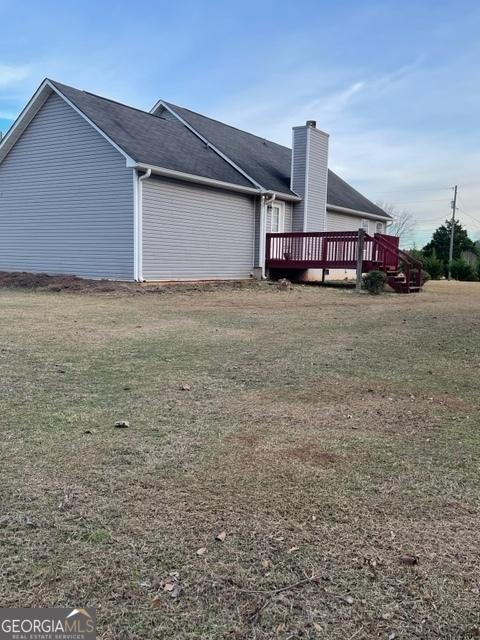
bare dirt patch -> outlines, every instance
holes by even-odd
[[[247,449],[254,449],[260,444],[261,440],[259,436],[255,434],[251,433],[240,433],[232,437],[232,441]]]
[[[140,291],[140,288],[133,285],[107,280],[94,280],[82,278],[73,275],[63,274],[53,276],[41,273],[37,274],[28,272],[0,272],[0,287],[5,288],[28,289],[42,289],[47,291],[58,292],[64,291],[69,292],[97,292],[102,293],[136,291]]]
[[[339,459],[339,455],[334,453],[323,451],[315,444],[305,445],[283,450],[283,455],[319,466],[328,466],[334,464]]]
[[[0,288],[27,289],[74,293],[107,293],[140,294],[151,293],[176,294],[180,293],[189,294],[201,292],[208,292],[250,289],[260,286],[255,280],[188,282],[171,282],[147,283],[143,284],[103,279],[88,279],[69,274],[50,275],[43,273],[19,272],[0,272]]]

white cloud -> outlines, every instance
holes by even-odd
[[[275,86],[279,78],[272,79],[237,95],[232,95],[211,114],[228,123],[289,146],[291,142],[291,127],[312,119],[317,120],[319,127],[330,133],[330,167],[373,201],[384,200],[409,210],[418,221],[417,228],[411,239],[421,246],[427,242],[433,230],[450,215],[451,186],[458,181],[467,217],[459,210],[459,217],[474,238],[480,235],[480,185],[477,177],[480,160],[478,152],[469,148],[465,141],[438,127],[442,106],[430,98],[429,71],[423,68],[424,57],[420,55],[412,61],[384,74],[356,71],[357,78],[342,69],[337,70],[336,78],[312,67],[282,78],[280,89]],[[429,127],[430,115],[437,120]],[[284,86],[295,89],[284,91]]]
[[[307,111],[317,113],[330,114],[328,115],[336,114],[346,107],[354,96],[365,88],[365,82],[361,81],[358,81],[349,86],[345,89],[334,93],[330,96],[319,98],[308,104],[303,108]]]
[[[4,87],[12,85],[22,81],[29,75],[29,71],[27,67],[23,66],[9,66],[0,64],[0,87]]]

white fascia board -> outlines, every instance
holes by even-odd
[[[160,167],[143,163],[136,163],[135,167],[141,170],[151,170],[153,174],[187,181],[238,192],[258,195],[260,193],[265,193],[265,191],[252,187],[247,187],[196,175]]]
[[[383,216],[362,211],[347,208],[335,205],[327,204],[327,212],[330,211],[334,213],[341,213],[358,217],[363,218],[388,222],[392,222],[394,220],[387,215]]]
[[[299,195],[287,194],[281,192],[270,190],[267,191],[269,192],[265,192],[267,196],[268,195],[274,195],[277,200],[296,202],[300,202],[302,199]]]
[[[85,120],[103,137],[120,153],[125,157],[127,167],[135,167],[135,161],[119,146],[91,120],[58,89],[55,85],[51,83],[47,80],[47,84],[73,109]]]
[[[160,100],[155,106],[152,111],[156,110],[160,106],[167,110],[183,124],[187,128],[225,161],[248,180],[259,190],[263,190],[264,188],[228,157],[207,139],[203,136],[192,126],[178,114],[167,104],[164,101]]]
[[[5,135],[0,143],[0,164],[15,144],[52,92],[51,84],[44,80],[19,115]]]
[[[154,114],[158,107],[163,106],[163,100],[158,100],[149,112],[150,114]]]
[[[86,121],[105,139],[120,153],[125,157],[127,167],[135,167],[135,161],[76,106],[52,83],[46,78],[42,83],[0,143],[0,164],[23,133],[50,95],[54,92],[59,96],[76,112]]]
[[[140,170],[151,170],[153,174],[174,179],[177,179],[223,189],[233,191],[255,195],[264,195],[268,196],[275,195],[276,199],[296,202],[302,199],[298,196],[290,195],[279,192],[271,191],[238,185],[210,178],[182,172],[144,163],[135,163],[135,167]]]

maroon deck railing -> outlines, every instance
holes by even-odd
[[[345,231],[343,232],[311,232],[301,233],[297,232],[266,234],[266,267],[271,268],[292,268],[297,269],[320,268],[355,268],[357,263],[358,231]],[[374,239],[366,234],[364,245],[363,260],[367,262],[374,262]]]
[[[420,288],[422,285],[422,274],[423,264],[399,248],[399,238],[396,236],[391,236],[383,234],[375,234],[374,238],[377,245],[377,256],[380,256],[383,262],[383,269],[387,271],[392,268],[389,263],[395,263],[393,269],[397,269],[401,266],[404,273],[406,282],[414,285]]]
[[[278,268],[289,269],[336,268],[355,269],[357,265],[358,241],[358,231],[344,231],[342,232],[307,232],[267,233],[266,238],[266,267],[273,269]],[[422,264],[399,248],[399,237],[376,233],[373,237],[365,233],[363,254],[362,259],[364,273],[373,269],[379,269],[389,272],[398,271],[401,265],[407,282],[415,282],[420,286]]]

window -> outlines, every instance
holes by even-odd
[[[381,222],[377,222],[376,225],[376,233],[383,233],[383,223]]]
[[[361,227],[364,231],[368,233],[369,229],[369,224],[368,220],[364,219],[362,219],[361,223]]]
[[[268,213],[270,217],[270,233],[280,233],[284,232],[284,203],[280,202],[275,202],[268,207]]]

